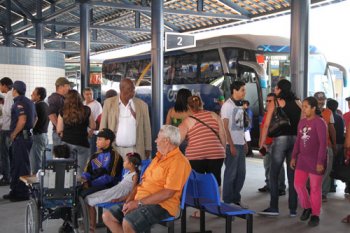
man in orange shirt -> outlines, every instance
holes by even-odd
[[[318,106],[322,114],[322,118],[325,120],[327,127],[328,125],[327,142],[328,140],[327,153],[328,156],[327,161],[327,167],[323,176],[322,191],[322,201],[325,202],[327,201],[327,195],[330,190],[331,183],[331,179],[329,175],[332,169],[333,161],[333,155],[336,155],[336,133],[334,125],[334,118],[333,114],[331,110],[327,108],[324,108],[326,101],[326,97],[324,92],[316,92],[314,95],[318,102]]]
[[[143,175],[141,183],[129,196],[125,204],[113,206],[111,209],[103,214],[103,220],[107,227],[114,233],[126,233],[143,232],[149,230],[153,224],[155,224],[166,218],[176,215],[179,209],[181,194],[183,188],[189,176],[191,169],[190,165],[187,159],[181,152],[178,147],[181,139],[178,127],[164,125],[161,129],[156,140],[157,148],[157,154]]]

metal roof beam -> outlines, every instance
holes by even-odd
[[[66,13],[67,13],[72,10],[76,8],[78,4],[74,3],[70,5],[57,11],[55,11],[55,13],[49,15],[49,16],[42,18],[42,22],[43,22],[47,21],[52,20],[60,16],[61,14]],[[25,25],[19,28],[15,31],[14,30],[13,35],[17,35],[20,34],[25,31],[29,30],[33,28],[32,21],[31,24]]]
[[[12,4],[13,4],[28,18],[32,21],[35,20],[35,19],[31,12],[28,11],[21,3],[16,0],[11,0]]]
[[[198,12],[187,10],[175,10],[167,8],[165,8],[164,11],[165,14],[187,15],[200,17],[219,18],[231,19],[240,20],[249,20],[250,18],[244,15],[235,15],[229,14],[202,12]],[[100,2],[92,1],[91,5],[99,7],[106,7],[120,9],[124,9],[138,11],[145,13],[149,13],[151,12],[151,8],[149,7],[145,7],[137,5],[127,4],[123,4],[108,2]]]
[[[197,11],[199,12],[203,12],[204,7],[204,3],[203,0],[197,0]]]
[[[48,43],[52,41],[69,42],[76,43],[74,42],[80,43],[80,39],[61,38],[60,38],[56,38],[44,37],[45,43]],[[105,41],[95,40],[91,40],[90,43],[93,44],[113,44],[124,45],[128,45],[131,43],[122,43],[114,41]],[[35,37],[29,36],[16,36],[16,39],[22,39],[35,40]]]
[[[90,28],[93,29],[107,30],[120,31],[140,32],[145,32],[150,33],[150,29],[144,28],[138,28],[120,27],[115,26],[99,25],[91,25]],[[46,22],[43,24],[52,25],[69,27],[78,27],[81,25],[78,23],[72,23],[62,22],[58,22],[48,21],[50,22]]]
[[[239,13],[243,15],[248,16],[252,14],[247,10],[241,7],[232,1],[226,0],[218,0],[218,2],[220,2],[225,5],[229,7]]]
[[[179,32],[180,30],[181,29],[177,26],[169,22],[164,22],[164,26],[165,26],[172,30],[172,31]],[[151,13],[150,11],[148,12],[143,12],[142,14],[146,17],[151,20]],[[136,6],[132,4],[131,4],[126,0],[121,0],[125,5],[130,6]],[[141,7],[145,8],[145,2]],[[152,8],[147,7],[150,9]]]

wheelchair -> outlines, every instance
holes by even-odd
[[[50,219],[64,219],[64,226],[68,226],[69,231],[65,230],[64,231],[60,230],[59,232],[73,232],[77,233],[84,232],[89,232],[89,216],[87,207],[82,197],[78,196],[80,187],[77,177],[77,158],[74,152],[72,158],[62,159],[47,159],[46,153],[45,153],[42,164],[42,168],[38,173],[37,177],[32,176],[28,176],[26,180],[30,191],[30,199],[26,207],[25,218],[25,233],[38,233],[39,231],[43,231],[43,222]]]

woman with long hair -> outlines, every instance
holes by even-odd
[[[174,107],[170,108],[168,111],[166,119],[166,124],[168,125],[179,126],[185,118],[192,114],[188,106],[187,100],[192,94],[190,90],[183,88],[177,92],[177,94],[176,99]]]
[[[318,107],[318,101],[313,97],[306,97],[302,104],[302,108],[305,118],[300,120],[298,127],[297,137],[295,142],[290,165],[291,169],[295,170],[294,184],[299,200],[301,206],[304,210],[300,218],[301,221],[305,221],[309,219],[308,226],[317,226],[319,223],[319,219],[322,201],[322,180],[327,162],[327,127],[325,122],[322,118],[320,109]],[[306,185],[308,180],[310,180],[310,196],[309,194]]]
[[[297,195],[294,186],[294,172],[289,165],[291,160],[292,152],[297,133],[298,124],[301,117],[301,111],[300,102],[291,90],[291,83],[285,79],[281,79],[277,84],[274,90],[277,100],[272,104],[267,106],[267,113],[265,123],[261,133],[259,144],[260,148],[265,147],[264,144],[267,136],[268,130],[276,104],[286,113],[290,121],[290,125],[282,128],[278,137],[274,137],[271,147],[270,182],[270,206],[266,209],[259,213],[260,215],[273,216],[278,216],[279,214],[278,202],[279,198],[278,177],[284,161],[286,160],[287,166],[287,173],[289,189],[289,200],[288,198],[289,206],[290,216],[295,218],[297,207]]]
[[[78,169],[78,173],[81,175],[84,168],[90,156],[89,152],[88,131],[88,127],[91,129],[95,129],[96,125],[94,120],[91,114],[91,110],[88,106],[84,106],[81,95],[75,90],[70,90],[66,95],[63,108],[60,112],[58,119],[57,128],[57,132],[60,136],[62,138],[62,142],[70,147],[71,151],[75,150],[77,151]]]

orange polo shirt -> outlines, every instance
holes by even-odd
[[[136,195],[134,200],[140,200],[146,197],[165,189],[175,190],[176,192],[172,197],[158,204],[163,208],[166,209],[170,215],[174,216],[178,213],[179,209],[181,194],[183,187],[187,180],[191,171],[191,167],[188,160],[181,152],[178,147],[170,152],[161,160],[160,159],[162,155],[158,152],[147,169],[142,177],[142,183],[138,186]]]

